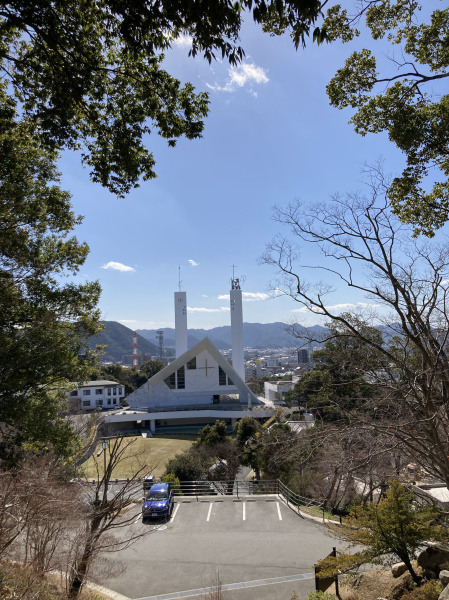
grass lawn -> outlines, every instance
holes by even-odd
[[[142,466],[146,465],[145,474],[150,473],[156,477],[159,477],[163,475],[167,461],[191,446],[195,440],[191,437],[176,435],[168,437],[156,437],[152,438],[134,437],[128,437],[124,439],[124,445],[134,441],[127,449],[121,462],[113,472],[113,478],[123,479],[128,477],[132,477]],[[104,459],[103,452],[98,458],[96,455],[101,449],[101,442],[97,447],[96,451],[83,466],[85,475],[89,479],[97,479],[97,468],[101,478],[103,472]]]

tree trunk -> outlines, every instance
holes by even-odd
[[[409,572],[412,577],[414,582],[418,585],[420,585],[422,578],[416,574],[411,563],[410,559],[408,555],[406,555],[401,557]]]
[[[78,562],[75,560],[72,566],[72,572],[69,579],[69,585],[68,596],[70,599],[74,599],[78,598],[84,584],[88,569],[95,547],[94,540],[101,524],[102,516],[94,515],[89,531],[89,534],[85,543],[83,553],[81,558]]]

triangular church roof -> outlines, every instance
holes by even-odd
[[[166,380],[171,375],[188,362],[199,355],[202,351],[207,351],[210,355],[223,370],[232,381],[239,393],[241,401],[245,402],[250,394],[252,404],[260,404],[260,402],[254,394],[238,374],[210,340],[208,337],[206,337],[177,358],[147,381],[142,387],[152,387]]]

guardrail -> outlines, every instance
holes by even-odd
[[[207,496],[234,496],[239,497],[252,496],[275,495],[283,499],[287,505],[293,508],[300,514],[300,509],[313,509],[319,513],[322,511],[322,515],[324,520],[324,508],[323,503],[300,495],[291,490],[279,480],[257,480],[253,481],[239,480],[230,480],[226,481],[183,481],[171,487],[175,496],[195,497],[197,501],[202,497]]]
[[[324,520],[325,508],[323,503],[300,495],[296,493],[291,490],[279,480],[279,496],[283,497],[287,505],[287,506],[291,506],[297,510],[298,514],[300,513],[300,507],[304,508],[309,509],[311,508],[321,512]]]
[[[279,495],[279,483],[277,480],[265,481],[227,480],[221,480],[219,481],[183,481],[178,485],[173,486],[173,491],[175,495],[184,496],[195,496],[197,497],[215,495],[238,496],[236,497],[251,495],[263,495],[272,494]]]

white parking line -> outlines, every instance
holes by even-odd
[[[243,521],[247,520],[246,519],[246,502],[243,502]]]
[[[209,506],[209,508],[206,521],[209,522],[212,509],[212,501]]]
[[[279,502],[276,502],[277,508],[279,519],[280,520],[282,520],[282,517],[280,509]]]
[[[178,502],[174,511],[172,514],[170,521],[170,523],[174,522],[177,512],[180,506],[180,505]]]

